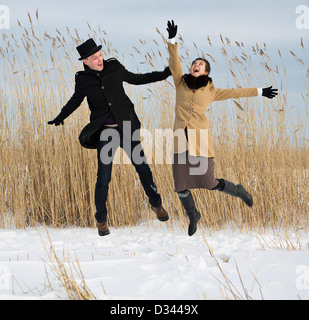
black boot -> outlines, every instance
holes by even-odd
[[[178,192],[178,195],[185,210],[189,218],[188,236],[192,236],[197,230],[197,224],[201,217],[200,213],[197,211],[193,197],[190,191],[186,190],[182,192]]]
[[[219,188],[219,191],[221,191],[225,193],[233,196],[238,197],[244,201],[249,207],[252,207],[253,205],[253,201],[251,196],[245,189],[241,184],[236,185],[226,180],[221,179],[221,181],[219,180],[220,185],[223,181],[224,183],[224,187],[220,190]]]

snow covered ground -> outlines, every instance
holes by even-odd
[[[192,237],[187,236],[186,231],[179,227],[167,228],[166,224],[155,221],[152,225],[143,225],[116,229],[112,227],[110,236],[98,237],[96,229],[86,228],[70,228],[56,229],[40,227],[23,230],[0,230],[0,299],[67,299],[67,295],[50,269],[57,264],[51,261],[48,252],[51,246],[48,235],[58,257],[65,261],[65,265],[79,265],[87,285],[97,299],[111,300],[162,299],[185,300],[250,298],[255,299],[309,299],[309,233],[275,234],[271,231],[263,234],[256,232],[242,233],[228,228],[217,232],[210,232],[206,230],[200,230]],[[293,246],[298,250],[291,250]]]

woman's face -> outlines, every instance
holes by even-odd
[[[202,75],[208,75],[208,72],[206,70],[206,63],[202,60],[197,60],[193,62],[190,69],[190,74],[195,77],[198,77]]]

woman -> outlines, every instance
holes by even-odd
[[[208,131],[209,127],[208,120],[205,115],[206,110],[211,102],[224,100],[232,98],[253,97],[261,95],[271,99],[277,95],[278,90],[271,87],[266,88],[222,89],[215,88],[211,78],[209,77],[210,69],[210,65],[208,61],[202,58],[198,58],[193,61],[190,69],[190,73],[183,75],[177,51],[177,43],[175,43],[175,37],[177,33],[177,27],[172,19],[172,22],[168,21],[167,27],[168,35],[169,66],[173,77],[176,89],[176,104],[174,130],[174,150],[173,173],[175,189],[189,218],[189,224],[188,233],[190,237],[197,231],[197,224],[201,217],[195,205],[190,189],[195,188],[205,188],[209,190],[218,190],[241,199],[251,208],[253,204],[252,197],[241,184],[236,185],[224,179],[216,179],[214,176],[214,154],[212,138]]]

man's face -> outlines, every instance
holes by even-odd
[[[190,69],[190,74],[196,77],[203,75],[208,75],[208,72],[206,70],[206,65],[204,61],[202,60],[198,60],[194,61]]]
[[[83,60],[84,63],[91,69],[97,71],[102,71],[104,67],[103,62],[103,57],[101,51],[99,51],[94,54]]]

